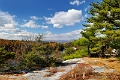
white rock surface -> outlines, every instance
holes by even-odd
[[[60,70],[65,70],[63,72],[59,72],[59,71],[53,75],[49,77],[44,77],[44,75],[49,74],[48,69],[44,69],[39,71],[34,71],[30,73],[28,73],[24,75],[23,76],[27,78],[29,79],[27,80],[56,80],[60,78],[61,75],[62,77],[62,75],[67,73],[74,68],[77,64],[77,63],[81,63],[86,62],[80,58],[78,59],[72,59],[64,61],[62,62],[69,65],[62,66],[60,67],[56,67]]]

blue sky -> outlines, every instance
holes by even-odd
[[[89,11],[90,3],[92,2],[101,1],[99,0],[0,0],[0,38],[7,39],[14,39],[19,40],[33,36],[39,34],[44,34],[44,40],[66,40],[77,39],[81,37],[80,31],[84,28],[82,25],[83,24],[84,24],[87,17],[89,17],[89,14],[88,16],[87,11]]]

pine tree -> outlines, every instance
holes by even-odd
[[[92,47],[89,45],[92,44],[90,45],[94,44],[90,42],[92,41],[95,41],[96,44],[101,42],[102,44],[99,46],[107,45],[111,46],[113,48],[118,48],[120,44],[119,43],[116,45],[112,45],[117,43],[116,42],[116,41],[120,41],[120,0],[104,0],[101,2],[92,2],[90,5],[90,11],[88,13],[91,15],[88,19],[87,17],[86,24],[82,25],[86,27],[82,33],[82,36],[88,39],[90,44],[89,43],[88,48]]]

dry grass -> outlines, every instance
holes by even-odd
[[[15,74],[11,75],[13,74],[9,75],[5,74],[7,75],[0,75],[0,80],[28,80],[28,79],[24,77],[20,74]],[[13,76],[15,77],[10,77]]]
[[[63,74],[60,78],[60,80],[94,80],[92,79],[99,80],[120,80],[120,61],[118,59],[114,58],[102,59],[104,58],[90,58],[86,57],[82,59],[87,61],[85,62],[87,63],[82,64],[78,64],[78,66],[76,67],[68,73],[64,75]],[[93,66],[108,66],[106,67],[114,69],[117,71],[114,73],[94,73],[92,68],[90,67]],[[83,76],[84,71],[86,74]],[[86,66],[88,69],[85,69]]]
[[[66,74],[61,76],[59,80],[84,80],[89,78],[90,76],[91,75],[92,75],[93,70],[91,66],[87,64],[81,63],[79,64],[72,70]]]
[[[95,66],[107,66],[109,68],[115,69],[116,71],[120,73],[120,60],[119,60],[116,58],[86,58],[88,57],[82,59],[86,60],[86,63],[92,66],[94,65]]]

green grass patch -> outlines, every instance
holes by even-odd
[[[63,58],[65,60],[77,58],[81,58],[88,55],[86,49],[80,49],[82,50],[78,50],[73,53],[69,55],[64,55]]]

